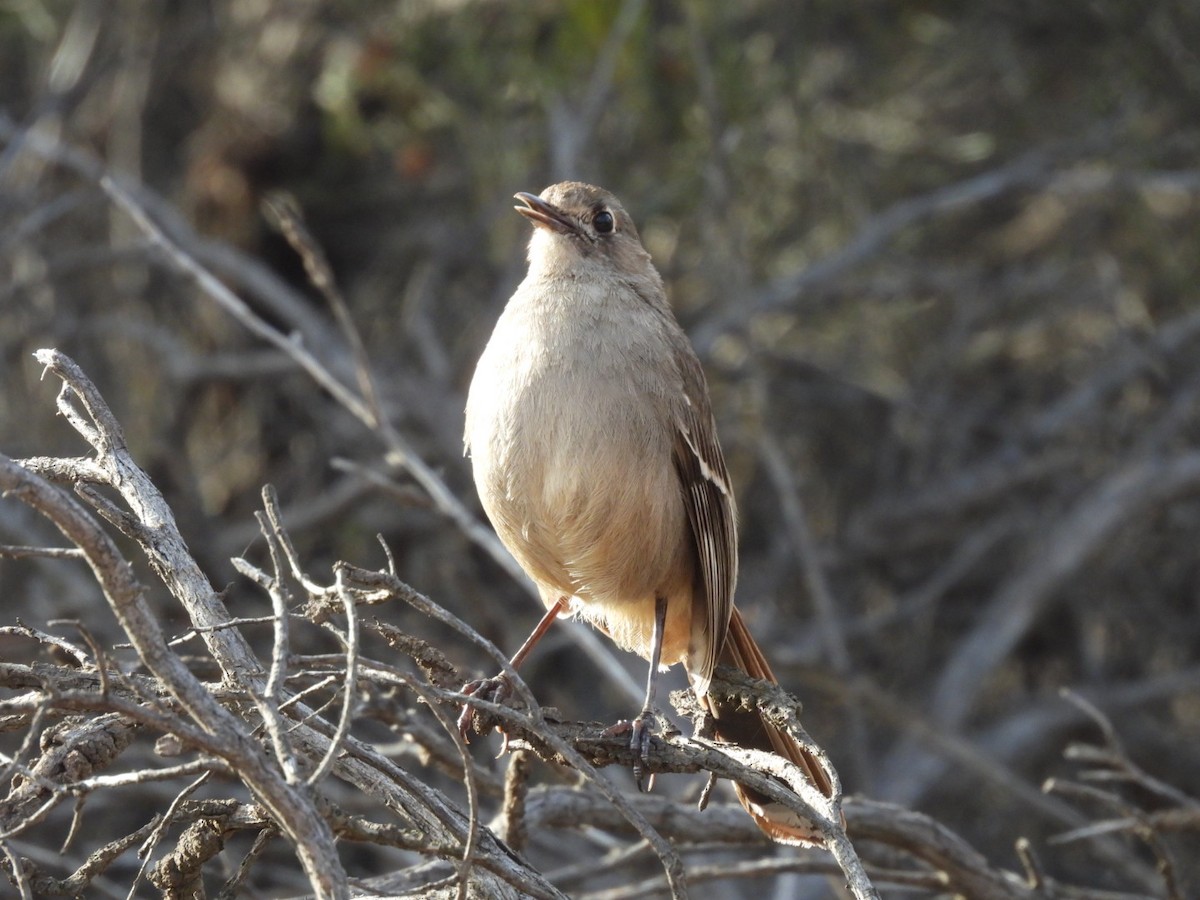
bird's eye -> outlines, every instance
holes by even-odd
[[[592,223],[597,233],[604,234],[611,233],[614,229],[614,219],[611,213],[606,210],[600,210],[593,217]]]

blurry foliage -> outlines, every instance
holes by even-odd
[[[599,116],[560,173],[552,151],[576,125],[624,5],[616,2],[343,2],[77,3],[25,1],[0,11],[0,103],[7,116],[98,154],[112,170],[156,188],[204,235],[265,263],[307,295],[310,315],[328,320],[291,254],[265,224],[257,204],[273,188],[294,192],[341,279],[398,426],[462,496],[475,501],[459,442],[463,388],[497,313],[521,274],[527,225],[508,210],[510,196],[568,175],[610,186],[630,207],[705,360],[742,502],[742,599],[785,684],[807,696],[809,724],[856,789],[925,807],[996,856],[1018,835],[1043,836],[1060,826],[999,792],[988,824],[960,802],[979,780],[952,765],[894,782],[932,754],[820,684],[827,658],[778,496],[761,462],[761,435],[770,432],[790,459],[849,650],[852,668],[936,723],[931,689],[1001,586],[1028,567],[1082,497],[1131,460],[1193,451],[1200,437],[1198,339],[1185,320],[1200,311],[1200,7],[1190,2],[845,2],[647,3],[616,52]],[[329,466],[336,456],[378,467],[373,444],[301,374],[281,364],[191,286],[165,271],[95,186],[8,146],[0,160],[0,436],[9,455],[50,453],[70,444],[29,353],[53,345],[76,357],[103,390],[215,580],[229,579],[232,606],[249,597],[226,561],[252,543],[259,485],[272,481],[294,513],[322,510],[291,529],[308,558],[379,562],[370,535],[383,531],[405,577],[512,649],[536,612],[522,593],[430,511],[374,489],[321,505],[347,479]],[[1197,790],[1200,502],[1187,490],[1126,519],[1051,591],[985,683],[967,720],[942,723],[1036,785],[1077,719],[1070,715],[1013,745],[988,742],[1066,684],[1107,697],[1134,760],[1183,789]],[[916,215],[853,265],[770,302],[772,287],[840,252],[896,206],[1004,168],[1033,153],[1040,162],[994,194]],[[10,612],[40,622],[78,608],[85,598],[34,588],[48,566],[3,561],[0,582]],[[527,673],[544,701],[582,717],[625,713],[618,698],[591,710],[569,689],[594,677],[551,649]],[[1114,382],[1072,413],[1059,403],[1112,375]],[[18,542],[29,523],[2,519],[3,542]]]

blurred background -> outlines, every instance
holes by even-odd
[[[1188,0],[747,3],[231,0],[186,3],[18,1],[0,7],[0,445],[9,456],[82,453],[82,444],[53,412],[56,384],[42,381],[31,351],[54,346],[76,358],[113,406],[137,457],[169,499],[191,548],[237,616],[267,613],[267,598],[232,570],[230,556],[262,554],[254,517],[263,483],[276,485],[293,538],[313,574],[339,559],[378,568],[382,532],[404,579],[512,651],[540,614],[526,590],[434,507],[367,430],[281,352],[265,344],[174,269],[96,183],[101,169],[147,189],[138,195],[181,245],[255,310],[351,381],[345,335],[259,206],[275,190],[293,194],[335,271],[394,426],[471,511],[481,516],[461,447],[462,407],[473,364],[523,269],[529,225],[511,211],[511,194],[574,177],[613,189],[635,218],[706,368],[741,511],[740,607],[851,791],[912,806],[953,827],[998,865],[1016,867],[1015,839],[1031,838],[1049,872],[1113,889],[1126,884],[1079,845],[1046,842],[1097,811],[1042,796],[1042,780],[1071,772],[1063,747],[1098,731],[1059,691],[1075,690],[1109,714],[1133,761],[1182,792],[1200,792],[1200,203],[1200,6]],[[560,628],[524,670],[540,701],[573,718],[618,719],[635,704]],[[5,616],[34,623],[95,609],[95,632],[118,637],[87,574],[74,564],[0,560]],[[0,507],[0,544],[50,541],[49,533],[17,504]],[[469,669],[489,668],[458,639],[431,631],[450,658]],[[1182,874],[1198,892],[1196,853],[1182,854]],[[163,596],[163,620],[182,631],[181,610]],[[419,631],[407,609],[379,613]],[[645,663],[615,654],[636,681]]]

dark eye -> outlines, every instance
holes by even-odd
[[[614,229],[614,219],[611,213],[606,210],[601,210],[593,216],[592,224],[597,233],[604,234],[611,233]]]

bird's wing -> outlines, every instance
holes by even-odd
[[[688,667],[693,686],[700,696],[705,693],[726,635],[733,607],[733,597],[737,574],[737,547],[736,508],[728,473],[719,442],[703,371],[689,345],[675,354],[683,381],[683,399],[678,406],[674,458],[692,531],[705,596],[694,599],[705,604],[704,629],[699,633],[694,625],[689,655]]]

